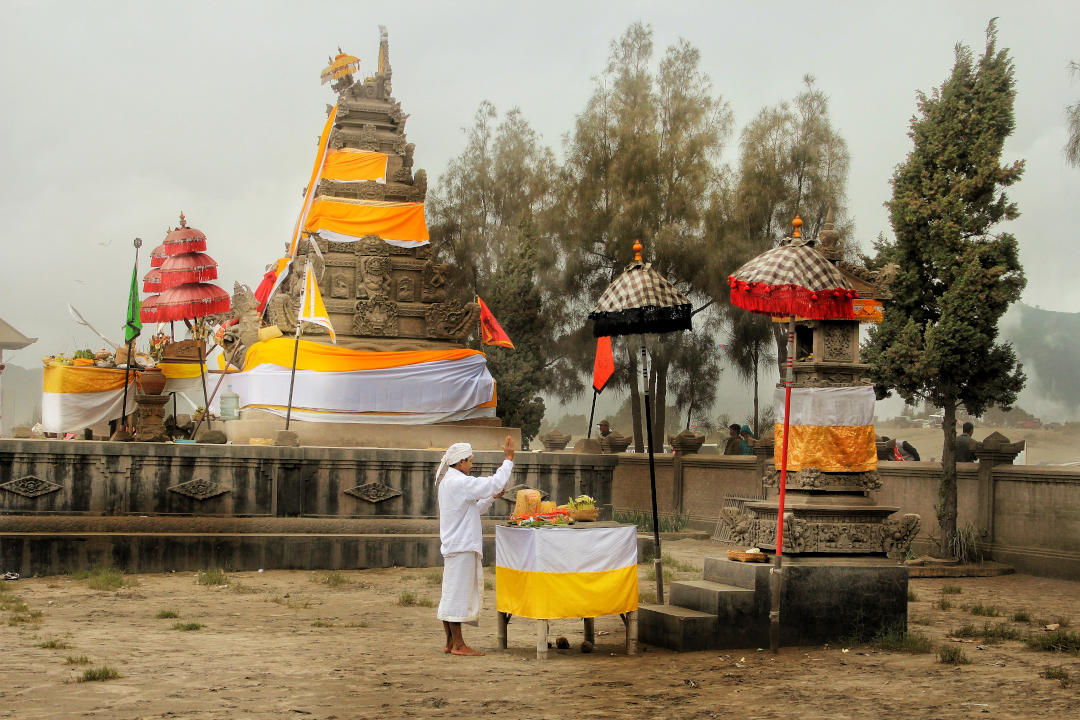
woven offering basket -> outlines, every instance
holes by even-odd
[[[767,562],[768,558],[767,554],[759,552],[760,553],[753,553],[731,549],[733,550],[727,550],[726,555],[729,560],[741,562]]]
[[[567,511],[570,518],[577,522],[589,522],[596,521],[598,517],[599,509],[595,507],[591,508],[585,509],[568,509]]]

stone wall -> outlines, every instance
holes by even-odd
[[[958,463],[958,527],[974,526],[984,557],[1013,565],[1018,571],[1080,581],[1080,470],[1045,466],[996,465],[980,474],[980,463]],[[661,513],[686,513],[692,526],[709,531],[715,527],[724,496],[761,497],[761,476],[773,465],[750,457],[703,455],[676,456],[669,454],[655,456],[658,508]],[[922,529],[913,546],[917,552],[928,552],[937,537],[936,511],[941,465],[935,462],[881,462],[878,468],[884,488],[871,494],[878,504],[899,507],[898,514],[916,513],[922,516]],[[622,454],[615,470],[611,493],[614,509],[650,511],[648,458],[644,455]]]

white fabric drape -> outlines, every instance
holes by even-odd
[[[852,387],[798,388],[791,389],[791,413],[790,426],[865,426],[873,424],[876,397],[873,387],[868,386]],[[784,421],[785,389],[777,388],[774,393],[775,423],[782,425]]]

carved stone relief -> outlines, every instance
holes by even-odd
[[[346,298],[350,296],[350,289],[346,273],[340,271],[333,273],[331,284],[331,297],[336,298]]]
[[[373,482],[360,485],[343,491],[346,494],[353,496],[371,503],[378,503],[402,495],[401,491],[380,482]]]
[[[0,484],[0,489],[28,498],[34,498],[61,490],[62,486],[47,480],[32,475],[28,475]]]
[[[188,481],[168,488],[169,491],[201,501],[229,492],[231,490],[222,486],[218,481],[214,480],[199,478]]]
[[[851,352],[851,328],[846,324],[836,324],[825,322],[822,329],[824,334],[823,338],[825,361],[852,361]]]
[[[466,306],[455,303],[439,303],[429,306],[426,312],[427,334],[430,339],[451,339],[463,342],[475,321],[475,316],[479,311],[477,305],[471,304]]]
[[[413,277],[403,277],[399,279],[397,289],[397,300],[401,302],[411,302],[415,300],[415,290]]]
[[[424,302],[443,302],[446,298],[446,275],[448,266],[427,262],[423,268],[423,276],[421,294],[421,300]]]
[[[364,256],[359,258],[357,263],[356,296],[360,298],[374,299],[379,298],[389,298],[391,294],[390,275],[392,267],[389,258],[385,256]]]
[[[372,337],[397,337],[399,332],[397,303],[387,300],[384,296],[357,301],[353,322],[353,331],[356,335]]]

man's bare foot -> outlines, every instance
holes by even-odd
[[[443,652],[448,654],[452,652],[451,651],[452,649],[450,645],[446,645]]]
[[[475,650],[467,646],[463,646],[459,648],[451,648],[450,652],[454,655],[467,656],[484,656],[483,652]]]

